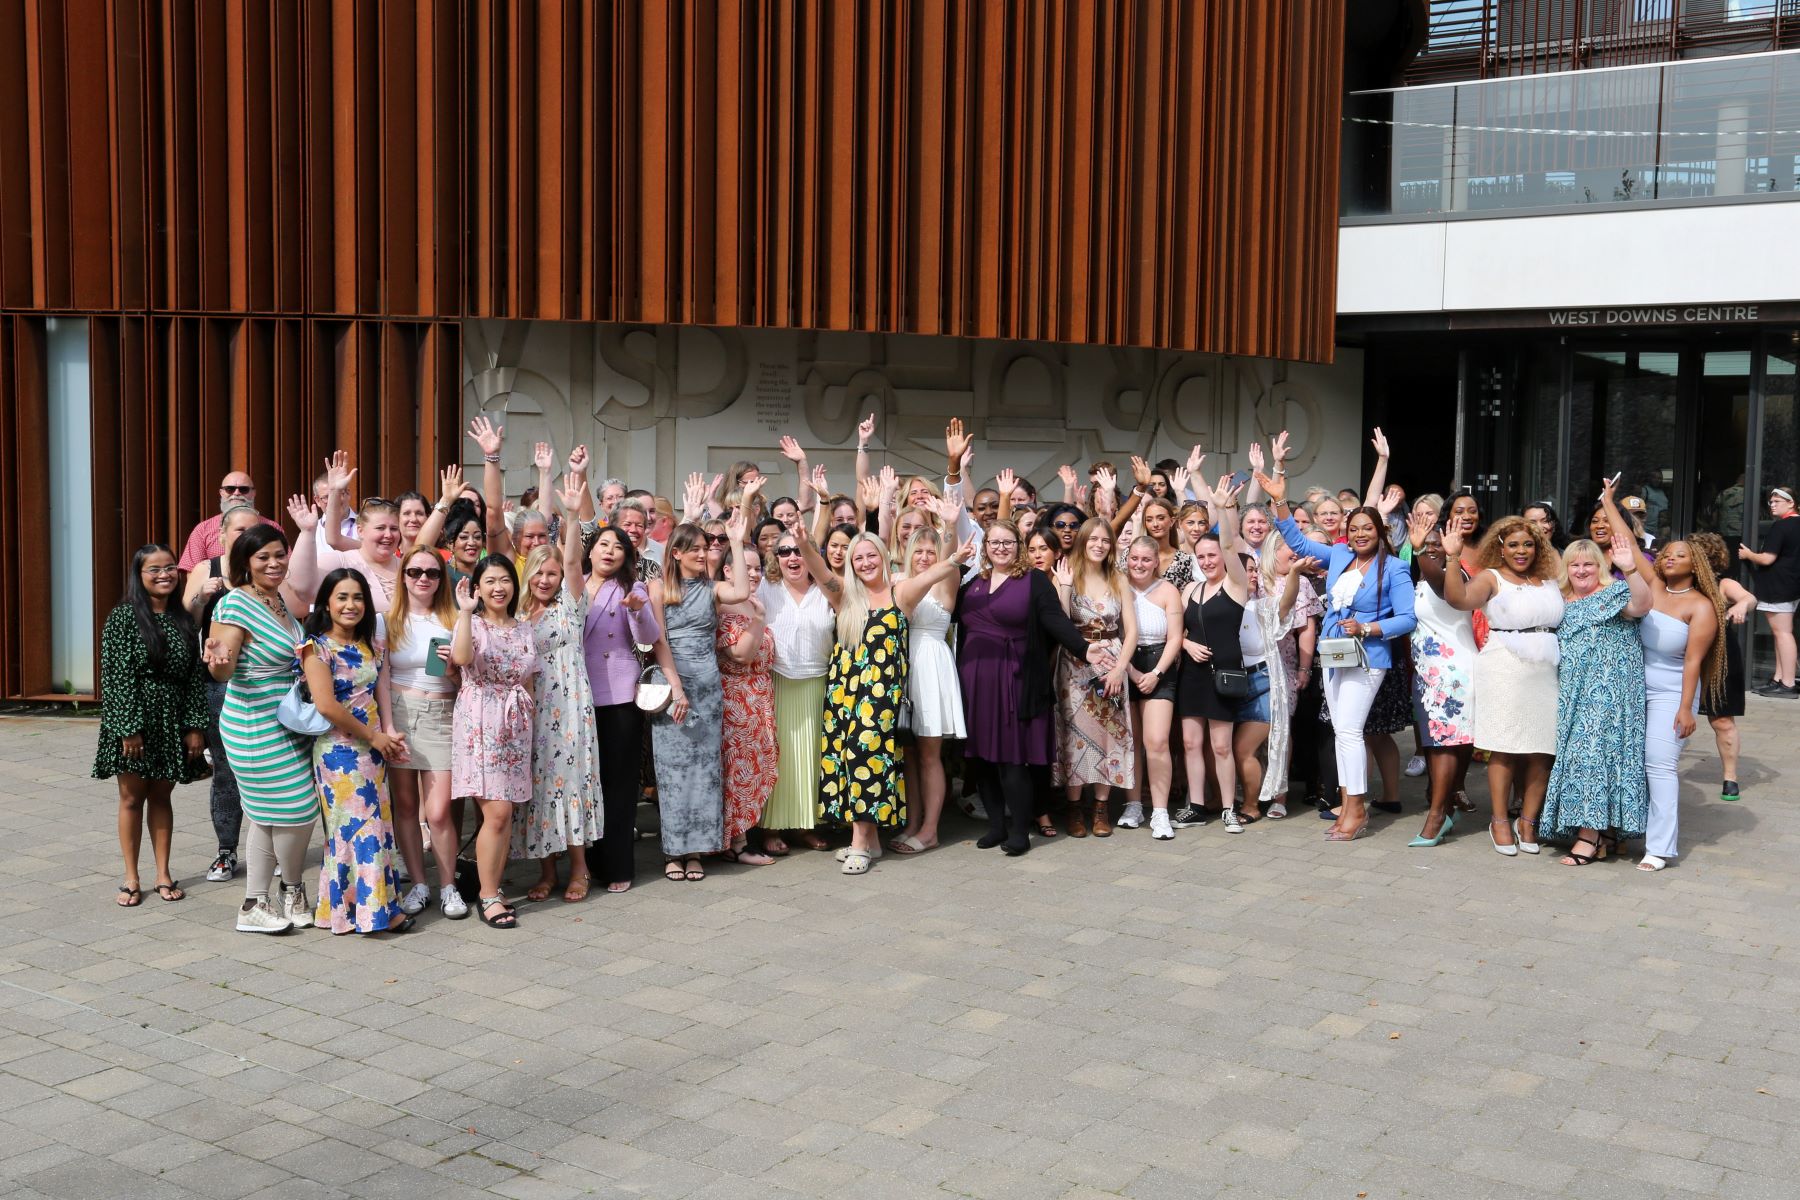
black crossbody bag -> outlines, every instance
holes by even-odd
[[[1251,693],[1250,674],[1244,669],[1222,668],[1214,666],[1212,670],[1214,693],[1222,698],[1236,700],[1247,699]],[[1202,637],[1210,648],[1210,637],[1206,628],[1204,583],[1203,579],[1199,586],[1200,603],[1198,607],[1202,629]]]

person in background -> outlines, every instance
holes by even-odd
[[[1757,694],[1782,699],[1800,698],[1800,686],[1796,680],[1796,639],[1794,629],[1795,610],[1800,606],[1800,517],[1792,486],[1782,485],[1770,489],[1766,506],[1773,521],[1758,550],[1742,544],[1737,549],[1738,558],[1757,567],[1754,580],[1758,609],[1768,621],[1774,645],[1775,667],[1771,680],[1755,689]]]
[[[1713,731],[1722,769],[1721,799],[1733,803],[1741,798],[1738,771],[1740,741],[1735,719],[1744,715],[1747,677],[1738,627],[1742,626],[1755,610],[1757,598],[1730,576],[1731,561],[1725,540],[1719,533],[1702,532],[1693,535],[1688,541],[1694,552],[1705,556],[1726,606],[1726,675],[1722,695],[1716,699],[1702,694],[1701,714],[1707,717]]]
[[[1545,499],[1526,506],[1522,515],[1542,532],[1553,548],[1560,552],[1565,548],[1569,540],[1562,528],[1560,518],[1552,504]]]
[[[401,534],[400,545],[403,549],[419,543],[421,532],[431,513],[431,501],[422,493],[415,490],[409,490],[399,493],[393,500],[398,509]]]
[[[654,646],[663,636],[645,584],[636,577],[636,548],[617,525],[601,529],[588,555],[591,569],[585,588],[586,616],[583,625],[583,651],[594,707],[603,813],[597,842],[587,848],[588,872],[614,894],[626,892],[635,881],[635,818],[643,781],[643,755],[628,749],[645,745],[646,715],[635,703],[641,670],[635,646]],[[627,747],[623,752],[606,752],[608,747]]]
[[[661,579],[661,563],[646,557],[651,543],[648,535],[652,520],[641,501],[628,496],[614,507],[610,525],[617,528],[624,534],[631,544],[636,556],[640,579],[648,583]]]
[[[615,477],[609,477],[602,482],[598,491],[599,515],[601,520],[609,524],[613,521],[612,515],[615,508],[627,496],[628,488],[624,481]]]
[[[385,764],[406,759],[407,745],[391,725],[383,645],[377,638],[377,616],[368,582],[353,568],[337,568],[325,575],[304,626],[308,639],[299,646],[302,672],[315,707],[332,727],[312,740],[311,757],[323,812],[326,836],[314,923],[336,934],[404,932],[415,920],[398,906],[399,884]]]
[[[183,572],[192,572],[195,567],[206,560],[218,558],[225,553],[224,532],[220,519],[234,508],[245,506],[256,508],[256,490],[253,480],[245,471],[232,471],[223,478],[218,490],[219,515],[204,518],[193,527],[185,542],[177,564]],[[265,523],[275,527],[275,522],[260,518]]]
[[[170,547],[149,543],[134,553],[123,601],[109,613],[102,630],[100,650],[101,718],[93,779],[117,778],[119,805],[117,824],[125,868],[117,904],[133,908],[142,902],[139,871],[142,831],[148,826],[156,868],[156,892],[164,902],[180,901],[186,895],[172,874],[170,861],[174,820],[171,798],[173,786],[204,776],[205,733],[208,717],[204,672],[193,617],[176,599],[181,573]]]
[[[398,904],[409,915],[420,913],[429,901],[424,843],[419,824],[421,815],[432,830],[432,850],[437,864],[441,903],[445,916],[455,920],[467,916],[467,907],[454,882],[459,837],[450,789],[457,675],[450,663],[450,647],[457,616],[443,561],[431,547],[415,545],[400,557],[401,587],[386,615],[388,703],[382,710],[393,730],[408,742],[407,760],[389,764],[395,842],[412,884]]]

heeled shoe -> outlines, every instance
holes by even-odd
[[[1503,845],[1498,842],[1493,833],[1493,828],[1498,825],[1505,824],[1511,826],[1511,821],[1489,821],[1489,835],[1494,850],[1501,855],[1509,857],[1516,857],[1519,852],[1519,846],[1511,844]]]
[[[1410,848],[1430,848],[1439,846],[1454,827],[1454,813],[1446,814],[1440,830],[1439,834],[1432,838],[1426,838],[1421,835],[1413,837],[1408,844]]]
[[[1520,827],[1521,822],[1515,821],[1513,827],[1516,845],[1520,851],[1527,854],[1536,855],[1542,851],[1539,843],[1526,840]]]
[[[1365,820],[1365,824],[1356,829],[1354,833],[1346,834],[1338,830],[1334,830],[1327,834],[1326,841],[1341,843],[1354,841],[1369,835],[1371,831],[1370,826]]]

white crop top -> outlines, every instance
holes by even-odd
[[[435,695],[449,695],[456,691],[455,680],[443,675],[429,675],[425,669],[433,638],[451,638],[451,631],[439,622],[434,614],[408,614],[404,641],[388,647],[387,665],[392,686]]]

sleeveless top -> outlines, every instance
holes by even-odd
[[[1202,580],[1184,608],[1184,628],[1188,639],[1209,646],[1213,653],[1208,662],[1213,668],[1239,669],[1243,666],[1239,633],[1245,607],[1232,599],[1222,580],[1216,593],[1204,599],[1206,583]]]
[[[1489,568],[1496,584],[1496,593],[1482,608],[1490,629],[1489,644],[1498,643],[1523,660],[1556,664],[1560,656],[1555,630],[1561,623],[1565,603],[1557,583],[1548,580],[1533,584],[1510,583],[1497,569]]]
[[[1167,639],[1167,614],[1162,605],[1148,600],[1147,592],[1164,580],[1158,576],[1149,589],[1141,590],[1132,585],[1133,601],[1136,619],[1139,648],[1163,645]]]

